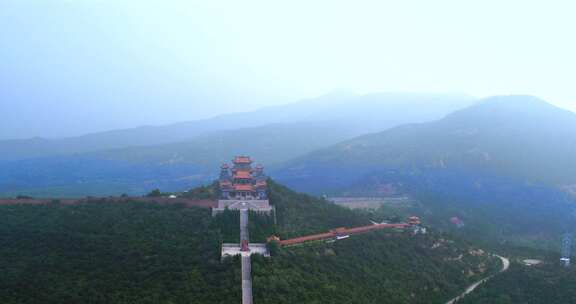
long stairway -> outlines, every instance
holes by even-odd
[[[241,256],[242,266],[242,304],[252,304],[252,289],[251,266],[251,260],[250,256]]]
[[[250,254],[248,251],[247,255],[242,254],[241,259],[242,283],[242,304],[253,304],[252,288],[251,267],[251,261]],[[242,209],[240,212],[240,240],[241,244],[249,244],[248,221],[248,210]]]

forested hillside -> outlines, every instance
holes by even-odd
[[[408,205],[395,207],[390,204],[382,208],[384,214],[397,213],[401,216],[415,214],[426,218],[428,223],[439,229],[487,244],[497,246],[502,245],[529,246],[554,251],[559,251],[560,238],[563,233],[576,228],[576,219],[573,215],[576,209],[573,198],[559,190],[540,184],[523,183],[513,179],[489,175],[471,175],[467,172],[435,170],[422,170],[418,172],[403,171],[383,172],[372,175],[363,180],[347,193],[354,195],[383,195],[374,190],[381,185],[387,185],[395,190],[398,195],[408,195],[412,202]],[[454,218],[458,218],[459,224],[454,223]]]
[[[448,236],[432,232],[426,235],[413,235],[410,231],[401,232],[390,230],[358,235],[333,243],[318,243],[277,249],[272,259],[256,257],[253,262],[254,282],[254,296],[262,303],[441,303],[460,291],[471,282],[494,271],[499,267],[499,262],[484,252],[465,242],[453,240]],[[282,238],[286,238],[321,232],[337,227],[352,227],[369,224],[368,214],[355,212],[332,204],[324,200],[298,193],[271,181],[270,186],[270,201],[276,206],[277,220],[276,233]]]
[[[496,277],[457,304],[514,304],[518,303],[529,304],[557,304],[576,303],[576,291],[573,287],[576,282],[576,270],[573,268],[564,268],[555,261],[544,265],[526,266],[519,263],[513,263],[508,271]]]
[[[442,303],[463,290],[467,284],[492,272],[499,266],[496,260],[489,260],[485,254],[476,256],[477,252],[464,244],[444,239],[436,235],[413,236],[396,232],[381,231],[357,236],[330,244],[314,245],[281,249],[273,259],[255,258],[253,263],[254,287],[254,296],[262,303]]]
[[[237,259],[219,260],[220,243],[227,237],[238,233],[237,213],[232,212],[213,218],[208,209],[188,208],[177,205],[157,205],[150,203],[106,203],[96,200],[89,203],[63,205],[56,202],[45,205],[0,205],[0,252],[3,274],[0,278],[0,303],[45,303],[80,302],[88,298],[94,303],[209,303],[240,302],[240,282],[239,263]],[[276,248],[273,257],[267,259],[255,257],[253,266],[255,301],[265,303],[440,303],[455,294],[471,281],[494,271],[499,265],[497,260],[470,244],[433,232],[423,235],[391,230],[358,235],[335,243],[317,243],[298,247]],[[367,224],[367,216],[331,204],[323,200],[296,193],[271,181],[269,194],[277,212],[275,226],[273,217],[251,215],[251,237],[260,241],[272,232],[284,238],[323,231],[337,227]],[[209,193],[208,187],[192,193]]]
[[[282,238],[288,238],[301,235],[323,232],[338,227],[349,227],[360,226],[370,224],[369,220],[364,216],[342,207],[332,204],[325,200],[301,193],[294,192],[288,188],[269,179],[270,202],[275,206],[277,215],[277,234]]]
[[[213,303],[238,302],[240,295],[239,262],[232,260],[220,262],[220,228],[214,225],[208,209],[188,208],[180,206],[156,205],[149,203],[102,203],[95,201],[91,203],[76,205],[0,205],[0,250],[0,303],[8,304],[35,303],[172,303]]]

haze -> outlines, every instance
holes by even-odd
[[[264,106],[291,102],[324,94],[335,89],[346,88],[360,93],[390,91],[421,92],[460,92],[479,97],[509,93],[532,94],[569,109],[576,110],[576,92],[572,89],[576,75],[576,43],[572,37],[576,22],[573,16],[576,6],[572,1],[289,1],[240,1],[0,0],[0,112],[4,114],[0,123],[0,138],[57,137],[150,124],[163,124],[197,119],[230,112],[251,110]]]

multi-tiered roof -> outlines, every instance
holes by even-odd
[[[266,199],[266,178],[263,172],[263,168],[260,164],[254,168],[251,167],[252,161],[249,156],[238,156],[234,158],[232,168],[225,163],[221,168],[221,172],[219,181],[221,193],[221,199],[240,199],[244,200],[259,199],[261,200]]]

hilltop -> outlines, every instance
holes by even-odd
[[[210,217],[208,209],[186,208],[182,205],[161,205],[140,202],[136,201],[119,204],[94,201],[75,205],[52,204],[44,205],[0,205],[2,239],[10,243],[0,245],[5,273],[0,282],[0,300],[4,303],[43,303],[62,300],[75,301],[89,297],[96,303],[120,303],[128,300],[143,303],[208,303],[239,302],[238,261],[219,261],[219,244],[225,237],[224,219]],[[291,248],[280,248],[271,259],[255,257],[253,266],[255,299],[263,303],[323,302],[328,303],[441,303],[460,291],[465,285],[499,267],[497,262],[486,253],[467,243],[434,232],[415,236],[408,232],[379,231],[328,244],[321,243]],[[297,193],[270,181],[270,200],[277,208],[277,227],[269,220],[257,220],[251,230],[257,238],[271,230],[283,236],[293,236],[323,231],[334,226],[352,226],[366,223],[366,216],[307,195]],[[31,267],[43,271],[28,272]]]

